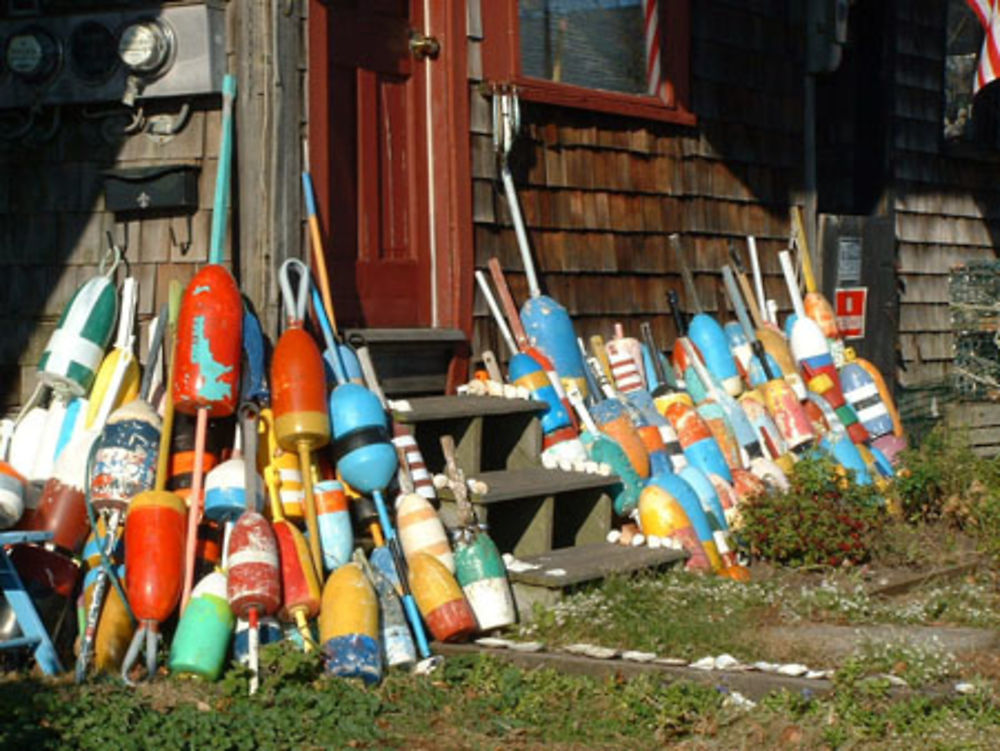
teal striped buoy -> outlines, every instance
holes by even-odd
[[[475,615],[480,631],[487,631],[511,625],[516,621],[516,611],[504,563],[497,547],[490,537],[482,531],[462,531],[455,541],[454,550],[456,577]]]
[[[56,391],[76,396],[85,396],[91,386],[113,332],[118,310],[118,297],[115,285],[104,275],[89,280],[76,292],[65,310],[42,355],[38,367],[41,380]]]

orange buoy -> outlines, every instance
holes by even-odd
[[[640,527],[645,535],[671,539],[679,541],[689,556],[686,567],[690,570],[713,572],[713,565],[700,541],[692,524],[678,501],[667,489],[656,484],[650,484],[645,487],[640,495],[638,506]]]
[[[438,559],[426,553],[417,552],[409,560],[409,582],[419,609],[433,637],[440,642],[460,642],[474,634],[477,628],[476,619],[456,579]]]

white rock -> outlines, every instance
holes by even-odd
[[[658,549],[662,547],[663,540],[659,536],[655,535],[649,535],[647,538],[647,546],[652,549]]]
[[[674,667],[688,666],[688,661],[682,658],[664,657],[666,658],[657,658],[653,661],[657,664]]]
[[[586,656],[597,659],[610,659],[616,657],[618,654],[618,650],[613,648],[593,645],[587,645],[587,649],[582,653]]]
[[[956,684],[954,688],[957,693],[965,695],[973,694],[977,691],[977,687],[973,683],[967,682],[960,682]]]
[[[511,642],[508,648],[514,651],[521,652],[538,652],[544,649],[544,644],[536,641],[530,641],[528,642]]]
[[[486,392],[489,396],[498,397],[504,397],[504,391],[503,384],[493,381],[488,381],[486,384]]]
[[[481,480],[471,478],[467,480],[467,486],[470,492],[476,495],[485,495],[489,490],[489,486]]]
[[[435,474],[433,477],[433,484],[436,489],[439,490],[446,488],[448,485],[448,478],[443,474]]]
[[[631,547],[639,547],[645,544],[646,538],[642,533],[636,533],[633,537],[631,541]]]
[[[833,671],[825,670],[815,670],[809,669],[804,676],[804,677],[808,679],[826,679],[832,677]]]
[[[752,664],[750,667],[763,672],[777,672],[780,666],[773,663],[763,661],[759,661]]]
[[[514,558],[509,564],[505,561],[508,571],[516,573],[520,572],[536,570],[542,567],[538,564],[532,564]]]
[[[503,384],[502,389],[502,393],[504,398],[510,399],[514,399],[518,398],[518,388],[511,384]]]
[[[567,575],[567,570],[560,568],[552,568],[544,571],[545,576],[559,577],[563,577]]]
[[[473,384],[479,383],[475,381],[468,384],[462,384],[456,387],[456,394],[460,396],[470,394],[473,390]]]
[[[590,474],[600,474],[600,464],[592,460],[584,462],[584,471]]]
[[[730,670],[740,665],[740,662],[732,656],[725,653],[716,657],[714,665],[715,669],[722,670]]]
[[[730,691],[727,695],[723,703],[725,706],[733,706],[750,709],[756,707],[756,702],[744,696],[738,691]]]
[[[546,469],[554,469],[558,468],[558,461],[555,457],[548,453],[544,452],[541,455],[541,461],[543,465]]]
[[[606,541],[609,543],[614,544],[618,543],[621,537],[621,530],[614,529],[609,531],[606,537]]]
[[[906,687],[909,685],[906,680],[898,676],[891,674],[883,674],[877,677],[879,677],[888,681],[890,685],[900,687]]]
[[[800,676],[805,674],[809,670],[806,666],[799,664],[791,663],[779,666],[777,670],[779,674],[791,676]]]
[[[621,658],[632,662],[645,663],[650,662],[656,658],[656,653],[644,652],[632,650],[622,651]]]
[[[475,640],[476,643],[482,646],[496,648],[505,648],[514,643],[510,640],[497,637],[482,637]]]
[[[695,662],[690,663],[688,667],[695,669],[710,671],[715,668],[715,658],[711,656],[707,656]]]
[[[603,476],[608,476],[612,474],[612,469],[610,464],[602,462],[598,465],[599,469],[598,473]]]
[[[574,468],[572,460],[568,458],[559,458],[557,462],[559,469],[565,472],[570,472],[574,471]]]
[[[529,389],[523,386],[515,386],[518,397],[525,400],[530,400],[531,394]]]

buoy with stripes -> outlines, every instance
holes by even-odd
[[[416,492],[432,502],[436,501],[436,494],[431,474],[428,470],[423,456],[412,433],[406,432],[398,432],[392,439],[393,444],[404,451],[410,476],[415,487]],[[399,471],[407,471],[401,465]]]
[[[84,396],[90,390],[112,334],[117,316],[118,298],[115,286],[108,274],[90,278],[77,290],[61,317],[43,352],[37,368],[41,381],[55,391],[75,396]]]
[[[443,564],[451,573],[455,573],[455,562],[451,546],[443,524],[436,510],[425,498],[415,493],[405,493],[396,500],[396,523],[398,536],[408,562],[419,551],[433,556]]]
[[[319,623],[320,640],[326,673],[337,677],[360,678],[368,685],[380,682],[382,674],[382,657],[379,639],[379,618],[378,597],[359,563],[350,562],[336,569],[329,577],[323,589]]]
[[[840,377],[846,399],[854,408],[861,422],[868,431],[873,440],[892,433],[894,426],[892,418],[880,395],[877,385],[868,372],[856,362],[847,362],[840,370]]]
[[[192,675],[215,681],[222,672],[235,623],[235,618],[227,600],[227,574],[221,570],[216,570],[204,577],[193,589],[191,598],[179,621],[172,641],[168,665],[172,673],[182,675]]]
[[[141,374],[138,361],[134,354],[134,330],[138,301],[138,282],[134,277],[128,277],[123,281],[119,321],[113,347],[102,361],[89,393],[88,406],[83,425],[88,429],[101,419],[101,414],[108,415],[119,407],[139,397]]]
[[[499,551],[491,537],[481,529],[465,527],[457,531],[455,538],[455,576],[475,616],[479,631],[484,632],[512,625],[518,618],[505,566]]]
[[[259,682],[259,622],[261,618],[275,614],[281,605],[281,571],[277,541],[269,523],[260,513],[248,511],[237,520],[229,539],[227,588],[226,593],[230,609],[237,618],[246,619],[248,623],[248,660],[251,671],[250,694],[255,693]]]
[[[613,380],[617,389],[624,394],[634,390],[647,388],[643,375],[642,369],[641,357],[641,349],[638,341],[633,338],[624,336],[624,328],[618,322],[615,326],[615,338],[605,343],[605,347],[612,374]]]
[[[717,443],[711,430],[706,422],[690,403],[689,398],[681,393],[668,400],[665,406],[665,415],[672,424],[685,455],[690,463],[708,473],[718,474],[726,479],[731,481],[731,473],[722,451]]]
[[[633,423],[623,405],[616,400],[607,399],[594,405],[590,410],[591,415],[600,431],[614,440],[622,449],[628,457],[633,468],[640,478],[645,479],[650,476],[650,462],[648,453]]]
[[[334,480],[323,480],[315,483],[314,489],[317,512],[317,520],[323,556],[323,567],[328,572],[335,570],[349,561],[354,547],[354,539],[353,528],[347,496],[341,483]]]
[[[426,553],[417,552],[409,560],[409,582],[417,604],[430,632],[436,640],[444,642],[461,642],[474,634],[477,628],[475,616],[455,578],[437,558]]]

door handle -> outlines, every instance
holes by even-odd
[[[426,35],[416,30],[411,30],[409,41],[409,48],[414,57],[419,60],[430,59],[436,59],[440,53],[441,46],[436,37],[432,36]]]

